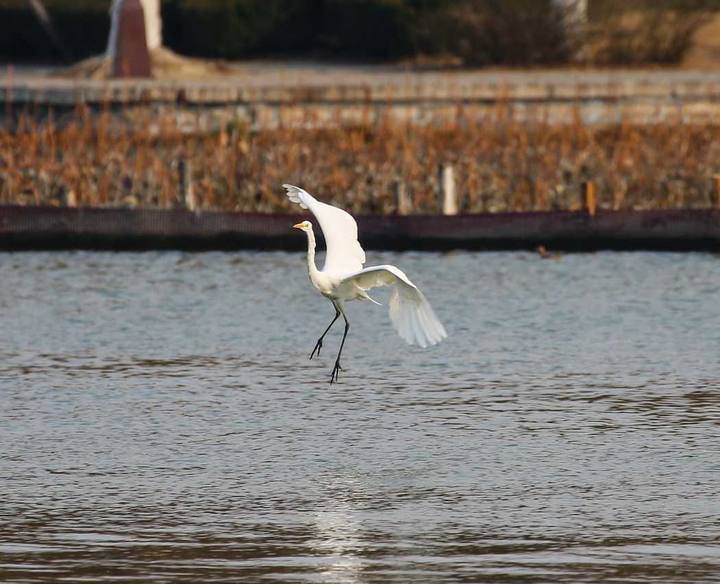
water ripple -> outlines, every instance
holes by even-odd
[[[287,582],[713,582],[720,571],[720,541],[717,537],[720,421],[720,306],[716,297],[720,284],[716,257],[700,254],[597,254],[564,256],[562,262],[543,262],[528,253],[372,254],[374,262],[399,264],[424,290],[451,333],[446,342],[428,351],[407,346],[393,334],[383,307],[350,305],[351,330],[340,385],[327,384],[340,331],[329,336],[320,359],[306,359],[333,309],[309,288],[300,253],[116,253],[0,254],[0,482],[0,580],[9,582],[106,581],[198,582],[270,581]]]

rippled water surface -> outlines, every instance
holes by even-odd
[[[265,253],[25,254],[0,254],[0,581],[370,582],[699,582],[720,580],[720,260],[699,254],[591,254],[544,261],[529,253],[367,254],[373,263],[397,263],[423,288],[451,335],[442,345],[425,350],[406,346],[391,330],[385,307],[355,303],[349,306],[351,329],[339,385],[327,384],[342,326],[328,338],[319,361],[306,358],[333,314],[332,306],[310,288],[301,254]]]

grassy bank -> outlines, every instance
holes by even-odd
[[[0,132],[0,203],[170,208],[177,205],[188,179],[199,208],[282,213],[290,209],[279,185],[285,181],[297,184],[356,213],[391,213],[395,211],[395,186],[400,180],[413,200],[415,212],[436,212],[437,165],[449,163],[453,165],[463,212],[562,209],[578,208],[580,184],[588,179],[595,182],[600,207],[612,209],[699,208],[710,206],[714,196],[712,177],[720,172],[720,125],[690,125],[679,122],[648,126],[623,124],[607,127],[584,126],[579,120],[566,125],[522,124],[510,120],[502,106],[483,123],[441,127],[407,127],[389,123],[348,129],[272,130],[250,133],[238,127],[211,134],[187,136],[172,119],[150,121],[139,129],[117,129],[103,116],[94,120],[80,110],[75,121],[59,128],[22,119],[15,132]],[[148,131],[152,121],[159,131]]]

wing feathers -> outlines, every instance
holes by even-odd
[[[300,197],[300,193],[304,193],[310,196],[306,192],[291,185],[287,184],[283,184],[283,187],[287,189],[287,195],[290,201],[294,203],[299,204],[302,209],[308,209],[308,206],[304,203]]]
[[[423,294],[407,277],[401,270],[394,266],[388,265],[367,268],[343,279],[342,284],[349,293],[348,286],[356,286],[365,291],[375,287],[389,285],[394,287],[389,304],[389,315],[394,327],[398,333],[406,342],[424,347],[430,346],[438,343],[445,338],[447,334],[444,327],[435,314],[431,306]]]
[[[286,189],[288,198],[302,207],[311,211],[320,225],[326,242],[327,252],[323,271],[338,274],[345,274],[361,270],[365,260],[365,254],[358,241],[358,234],[357,225],[353,217],[345,211],[336,207],[321,202],[301,188],[288,184],[281,185]]]
[[[406,342],[424,347],[434,345],[446,338],[447,334],[442,324],[434,313],[432,308],[422,293],[416,288],[408,289],[397,285],[390,299],[390,318],[397,332]]]

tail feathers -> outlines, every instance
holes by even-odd
[[[448,336],[444,327],[435,314],[431,306],[422,293],[416,288],[396,286],[390,300],[389,314],[394,327],[398,333],[407,343],[418,345],[424,348],[438,343]]]
[[[361,298],[365,300],[367,300],[377,305],[382,306],[382,304],[374,299],[368,295],[366,291],[362,291],[362,295]]]

